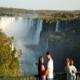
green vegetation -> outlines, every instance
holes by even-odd
[[[12,41],[11,43],[11,38],[8,38],[4,33],[0,31],[0,76],[6,77],[10,76],[13,77],[18,75],[19,71],[19,63],[18,58],[15,57],[16,50],[14,50],[16,49],[12,50],[11,45]]]
[[[52,41],[56,40],[60,40],[64,39],[65,36],[63,35],[49,35],[48,39],[50,39]]]
[[[44,19],[48,21],[50,20],[54,21],[59,20],[70,20],[79,18],[80,20],[80,11],[79,10],[73,11],[59,11],[45,10],[28,10],[24,9],[10,8],[6,8],[0,7],[0,16],[22,16],[26,17],[24,16],[28,17],[26,16],[34,18]]]

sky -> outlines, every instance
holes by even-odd
[[[32,10],[80,10],[80,0],[0,0],[0,7],[5,7],[18,8],[22,8]]]

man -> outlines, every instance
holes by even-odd
[[[53,69],[54,69],[53,65],[53,61],[52,56],[50,52],[46,52],[48,53],[46,54],[48,59],[47,68],[46,72],[45,73],[46,77],[47,75],[47,80],[53,80]]]

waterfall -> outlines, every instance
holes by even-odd
[[[42,29],[42,20],[32,19],[28,19],[24,20],[24,29],[25,27],[23,35],[24,33],[25,36],[26,44],[29,45],[35,45],[39,43],[40,37],[40,33]]]
[[[6,33],[8,36],[12,36],[14,37],[14,41],[12,42],[14,42],[14,46],[18,49],[22,49],[23,53],[21,58],[20,59],[20,66],[21,70],[23,73],[24,74],[36,74],[37,70],[36,72],[37,68],[35,67],[38,67],[34,65],[36,61],[36,56],[35,58],[36,53],[37,52],[35,52],[29,48],[26,48],[27,45],[38,45],[40,41],[40,34],[42,30],[42,23],[43,21],[38,19],[26,18],[20,17],[16,19],[15,17],[5,17],[7,18],[1,17],[0,24],[0,29],[2,29],[2,31]]]
[[[55,32],[59,32],[59,21],[57,21],[56,24]]]
[[[42,20],[37,20],[37,19],[25,19],[23,20],[23,25],[24,25],[23,31],[24,33],[23,34],[24,34],[23,44],[24,44],[24,46],[31,45],[33,46],[33,45],[39,45],[39,42],[40,42],[40,34],[42,30],[42,23],[43,21]],[[31,72],[34,73],[36,70],[37,69],[37,66],[36,65],[34,65],[36,63],[36,58],[35,55],[36,55],[36,52],[32,50],[30,48],[27,48],[25,47],[25,50],[24,50],[24,55],[22,56],[22,61],[24,62],[24,64],[21,65],[21,68],[22,68],[24,74],[31,73]],[[29,66],[26,66],[26,64]],[[26,67],[28,68],[26,69]],[[28,53],[26,54],[26,53]],[[25,64],[25,63],[27,63]],[[31,71],[30,71],[31,70]]]
[[[15,22],[15,18],[13,17],[7,17],[9,18],[5,17],[1,17],[0,22],[0,29],[4,31],[5,31],[7,26]]]

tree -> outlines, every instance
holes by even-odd
[[[15,57],[16,51],[17,50],[12,50],[10,46],[11,41],[10,43],[11,39],[10,41],[9,39],[4,33],[0,32],[0,76],[2,76],[6,77],[7,76],[12,76],[10,77],[14,76],[13,77],[18,75],[19,71],[19,62],[18,58]]]

